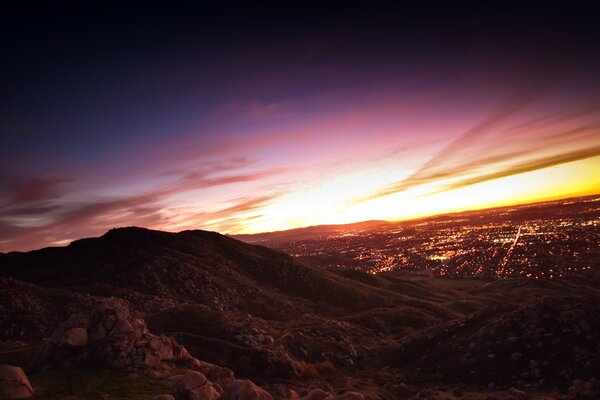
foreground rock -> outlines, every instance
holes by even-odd
[[[33,396],[34,391],[27,377],[21,368],[16,366],[0,365],[0,398],[5,399],[14,399],[29,398]]]
[[[365,398],[361,393],[350,391],[352,392],[346,392],[342,394],[335,396],[329,397],[325,400],[365,400]]]
[[[232,380],[225,386],[222,400],[273,400],[273,397],[269,393],[257,386],[252,382],[248,380]]]
[[[134,316],[126,302],[115,298],[101,300],[89,314],[74,314],[58,327],[44,345],[33,361],[33,368],[43,370],[68,365],[88,364],[101,365],[124,370],[138,370],[152,367],[164,362],[192,367],[200,365],[200,361],[191,356],[187,350],[172,339],[163,335],[158,336],[149,332],[144,321]]]
[[[219,399],[224,400],[273,400],[273,397],[266,391],[248,380],[244,380],[230,379],[223,382],[222,385],[212,382],[203,374],[197,371],[188,371],[184,374],[169,378],[172,384],[171,393],[176,400],[215,400]]]
[[[306,396],[302,397],[302,399],[300,400],[323,400],[330,396],[330,393],[327,392],[321,389],[313,389],[313,390],[309,392]]]
[[[178,400],[216,400],[220,398],[222,393],[222,388],[214,384],[206,378],[204,374],[196,371],[188,371],[177,380],[175,382],[172,388],[172,395]]]

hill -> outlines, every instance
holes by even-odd
[[[97,306],[112,296],[121,309],[131,308],[120,329],[131,324],[144,328],[127,342],[119,335],[114,339],[132,346],[138,336],[154,338],[176,349],[180,342],[196,359],[230,368],[239,377],[252,379],[277,397],[290,399],[289,389],[306,394],[312,388],[323,388],[331,392],[359,391],[371,398],[440,398],[440,393],[471,393],[476,399],[493,390],[503,395],[513,386],[535,393],[560,390],[568,396],[567,390],[577,378],[591,382],[600,375],[595,367],[600,353],[597,321],[600,314],[600,293],[587,282],[516,279],[491,280],[439,278],[419,271],[395,271],[373,275],[358,270],[340,269],[328,272],[275,250],[246,243],[213,232],[193,231],[171,233],[132,227],[111,230],[101,237],[78,240],[65,247],[43,249],[26,253],[16,252],[0,255],[0,362],[26,365],[43,348],[46,359],[68,363],[71,352],[60,349],[70,326],[76,323],[97,331],[100,327],[81,315],[100,315]],[[46,384],[56,373],[32,371],[32,381]],[[89,376],[114,376],[114,372],[90,370]],[[152,382],[139,393],[157,390]],[[82,354],[94,359],[94,349]],[[165,375],[154,367],[147,371]],[[105,349],[101,340],[93,345]],[[210,380],[220,379],[218,372]]]
[[[393,296],[379,289],[362,286],[355,282],[313,267],[302,264],[288,255],[260,246],[252,246],[213,232],[197,231],[170,233],[137,228],[113,229],[101,237],[75,241],[66,247],[48,248],[27,253],[10,253],[0,258],[0,276],[31,283],[40,287],[67,290],[73,293],[107,297],[112,296],[124,298],[145,312],[157,311],[182,303],[202,304],[218,310],[235,310],[278,319],[285,319],[292,315],[286,308],[292,307],[295,313],[319,310],[333,313],[389,304],[402,300],[401,296]]]

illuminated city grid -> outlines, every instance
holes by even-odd
[[[591,269],[600,262],[600,197],[580,202],[557,202],[544,206],[549,210],[550,216],[523,217],[523,207],[507,208],[495,214],[491,211],[478,214],[472,213],[466,217],[459,216],[431,219],[416,223],[399,223],[385,224],[372,229],[356,230],[333,234],[321,239],[311,239],[292,242],[271,243],[270,246],[327,268],[352,268],[374,273],[397,270],[432,270],[437,276],[494,278],[511,277],[544,278],[551,279],[562,278]]]

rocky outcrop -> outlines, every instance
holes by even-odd
[[[162,335],[158,336],[149,332],[144,321],[133,314],[125,301],[114,298],[108,298],[100,301],[89,314],[74,314],[57,328],[38,353],[33,362],[33,368],[48,369],[65,365],[75,365],[83,363],[101,365],[126,370],[137,370],[155,366],[163,362],[183,364],[189,366],[201,365],[200,361],[192,357],[186,349],[167,336]]]
[[[21,368],[16,366],[0,365],[0,399],[16,399],[29,398],[33,396],[34,391],[27,377]]]
[[[93,296],[59,289],[41,287],[31,283],[7,277],[0,276],[0,340],[38,341],[52,334],[53,330],[63,321],[73,314],[89,310],[94,300]]]

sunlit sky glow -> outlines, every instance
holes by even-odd
[[[508,37],[504,23],[490,26],[491,14],[475,11],[447,24],[437,17],[421,24],[410,22],[421,10],[401,10],[405,24],[398,27],[394,12],[369,10],[381,18],[358,26],[353,12],[333,20],[308,14],[291,26],[269,14],[241,9],[233,16],[219,9],[197,20],[193,10],[177,11],[124,9],[101,36],[102,15],[114,9],[33,9],[12,5],[2,31],[12,56],[4,86],[0,149],[0,251],[21,250],[64,244],[81,237],[101,234],[111,227],[135,225],[164,230],[207,229],[227,233],[253,233],[322,224],[345,223],[375,219],[398,220],[449,212],[600,193],[600,67],[592,41],[593,23],[557,9],[546,22],[523,20],[503,22],[514,28]],[[209,18],[221,21],[227,15],[228,24],[208,23]]]

